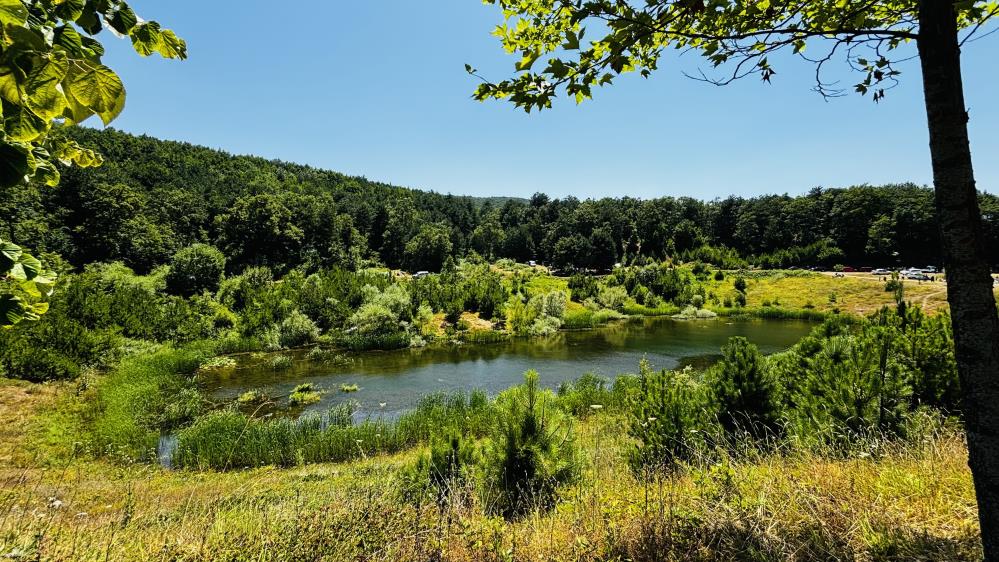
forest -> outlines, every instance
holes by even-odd
[[[352,270],[378,264],[410,271],[440,271],[448,257],[459,258],[475,254],[487,260],[506,258],[521,262],[532,260],[561,269],[610,270],[615,263],[637,264],[668,258],[709,262],[728,268],[752,265],[767,268],[854,266],[941,265],[942,255],[931,189],[911,184],[812,189],[802,196],[775,195],[702,201],[688,197],[667,197],[645,200],[627,197],[627,186],[610,187],[623,196],[596,200],[554,199],[539,193],[526,200],[511,198],[474,198],[399,187],[301,165],[266,160],[114,131],[73,127],[63,133],[104,155],[105,165],[94,168],[66,168],[58,190],[37,182],[4,188],[0,198],[0,237],[41,254],[57,255],[79,270],[88,263],[119,261],[141,274],[167,263],[178,250],[199,242],[215,246],[226,256],[227,273],[239,273],[251,266],[267,266],[279,274],[298,268],[308,273],[334,267]],[[999,197],[982,193],[980,201],[991,263],[999,263]]]

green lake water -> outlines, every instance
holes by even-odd
[[[267,357],[242,356],[237,367],[202,376],[201,387],[217,401],[231,401],[248,389],[261,389],[271,398],[285,396],[298,384],[312,382],[324,391],[321,402],[308,406],[308,410],[324,410],[334,404],[349,400],[357,402],[357,417],[393,415],[414,407],[422,396],[439,391],[465,391],[481,389],[493,395],[522,381],[524,372],[530,369],[538,370],[543,385],[553,387],[589,372],[611,378],[622,373],[636,373],[640,359],[645,357],[657,368],[706,367],[718,359],[721,347],[732,336],[745,336],[765,353],[773,353],[789,348],[816,325],[807,321],[718,319],[689,321],[655,318],[619,322],[593,330],[563,332],[548,338],[519,338],[499,343],[437,346],[393,351],[349,354],[354,361],[337,367],[306,361],[304,351],[293,352],[294,361],[291,368],[277,371],[270,367]],[[361,389],[352,393],[340,392],[340,384],[357,384]]]

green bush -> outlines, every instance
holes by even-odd
[[[311,343],[317,340],[319,336],[319,330],[315,323],[307,316],[296,309],[291,312],[282,322],[279,327],[280,333],[280,345],[286,348],[297,347]]]
[[[536,371],[527,371],[524,385],[503,392],[497,399],[498,417],[484,460],[484,469],[489,489],[496,496],[486,503],[506,518],[521,516],[533,509],[545,509],[554,505],[559,485],[574,481],[580,474],[581,466],[569,419],[563,411],[557,407],[556,398],[550,390],[540,390]]]
[[[684,372],[659,371],[655,373],[644,359],[640,365],[639,386],[632,405],[630,414],[629,435],[638,441],[637,447],[631,451],[629,461],[634,471],[671,469],[679,462],[691,459],[697,453],[705,450],[716,430],[710,392]]]
[[[170,263],[170,270],[166,277],[167,290],[175,294],[186,296],[208,292],[215,293],[222,281],[226,263],[226,258],[219,250],[212,246],[198,243],[179,250],[173,257]]]
[[[416,463],[406,469],[402,476],[405,493],[411,501],[417,500],[429,494],[442,509],[449,499],[469,486],[474,480],[478,456],[476,447],[457,432],[444,438],[433,438],[428,453],[420,456]]]
[[[781,416],[777,384],[764,367],[763,359],[756,346],[742,337],[733,337],[722,349],[723,358],[709,373],[707,380],[712,394],[718,420],[727,433],[747,432],[755,437],[762,437],[775,433]]]

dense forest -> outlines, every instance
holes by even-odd
[[[107,162],[96,169],[67,168],[58,189],[36,184],[6,188],[0,200],[0,238],[61,257],[78,267],[93,262],[120,261],[142,273],[167,262],[178,249],[200,242],[216,246],[226,255],[230,274],[252,266],[267,266],[280,273],[300,266],[310,271],[331,267],[356,268],[373,262],[409,270],[440,270],[448,256],[460,257],[475,252],[487,259],[535,260],[562,268],[609,269],[614,263],[678,257],[734,267],[749,264],[771,267],[853,265],[940,264],[940,245],[931,189],[910,184],[833,189],[815,188],[803,196],[773,195],[704,201],[686,197],[643,200],[627,197],[580,201],[572,197],[553,199],[538,193],[528,200],[509,198],[473,198],[403,188],[306,166],[230,154],[189,144],[133,136],[118,131],[68,128],[66,134],[101,153]],[[981,203],[994,263],[999,263],[999,198],[983,193]]]

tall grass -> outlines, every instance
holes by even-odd
[[[616,311],[608,309],[602,309],[594,311],[588,308],[578,308],[568,310],[563,319],[563,328],[568,329],[588,329],[603,325],[611,321],[624,318],[624,315]]]
[[[350,334],[337,338],[337,343],[341,346],[351,351],[384,350],[389,350],[400,349],[408,347],[410,343],[410,336],[405,333],[397,333],[399,334],[373,335]]]
[[[200,399],[190,378],[183,375],[193,374],[203,362],[215,354],[215,346],[210,342],[200,342],[180,348],[166,346],[149,355],[125,358],[118,367],[105,376],[98,379],[93,389],[94,400],[87,415],[89,423],[89,443],[97,453],[132,458],[148,458],[155,449],[160,431],[181,425],[198,414]]]
[[[806,320],[819,322],[824,320],[830,316],[829,312],[821,311],[816,309],[804,308],[788,308],[768,306],[769,307],[753,307],[747,308],[723,307],[711,309],[719,316],[726,317],[742,317],[766,319],[787,319]]]
[[[487,430],[493,415],[492,405],[483,393],[477,391],[470,394],[435,394],[424,398],[414,411],[406,413],[395,419],[368,419],[356,424],[352,422],[352,406],[343,404],[335,406],[323,414],[310,413],[296,420],[283,418],[262,420],[231,410],[215,412],[202,417],[189,427],[180,431],[173,463],[178,467],[225,470],[267,465],[288,466],[320,462],[338,462],[375,454],[397,452],[425,441],[434,435],[455,432],[477,436],[483,435]]]

